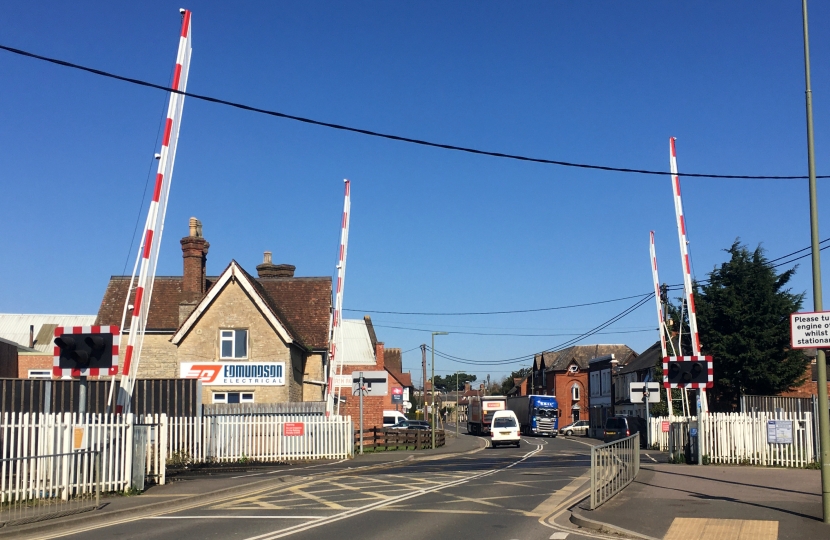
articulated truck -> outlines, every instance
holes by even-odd
[[[473,396],[469,398],[467,428],[468,433],[475,435],[484,435],[489,434],[494,411],[506,410],[506,398],[503,396]]]
[[[542,435],[555,437],[558,433],[558,403],[555,397],[539,395],[529,395],[531,396],[509,397],[506,402],[507,408],[515,413],[519,420],[522,433],[526,435]]]

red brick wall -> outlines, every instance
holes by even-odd
[[[53,356],[39,355],[28,355],[22,354],[18,356],[18,370],[17,377],[22,378],[28,378],[28,370],[33,369],[46,369],[51,370],[53,365]]]
[[[581,371],[575,373],[565,372],[548,373],[548,384],[553,386],[553,393],[557,399],[560,411],[560,421],[561,425],[567,425],[573,421],[572,410],[573,405],[578,403],[579,407],[580,420],[587,420],[589,408],[588,399],[588,373]],[[574,384],[578,384],[580,389],[578,402],[572,399],[572,388]]]

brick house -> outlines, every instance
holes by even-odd
[[[598,344],[594,345],[577,345],[558,351],[535,354],[533,370],[529,377],[533,394],[556,396],[559,406],[561,423],[565,424],[580,420],[589,420],[589,387],[588,373],[590,360],[597,357],[612,354],[623,364],[638,355],[630,347],[620,344]]]
[[[219,276],[206,276],[206,261],[209,244],[201,235],[201,222],[191,217],[189,235],[181,240],[183,259],[183,276],[156,276],[147,319],[147,325],[137,374],[137,378],[159,378],[198,377],[203,380],[203,403],[260,403],[318,401],[323,399],[325,364],[327,358],[329,317],[331,306],[331,277],[294,277],[295,266],[272,264],[270,251],[265,253],[264,262],[256,267],[258,276],[254,278],[235,261],[231,261]],[[108,283],[95,323],[99,325],[119,325],[131,276],[113,276]],[[126,350],[127,329],[122,329],[121,349]]]
[[[351,379],[354,372],[365,371],[387,371],[388,391],[387,396],[364,396],[363,401],[364,429],[383,425],[383,410],[401,410],[402,406],[392,403],[392,387],[401,387],[405,394],[411,395],[413,390],[411,374],[402,372],[400,349],[386,349],[383,342],[378,341],[370,316],[365,316],[363,320],[357,319],[342,319],[343,347],[342,385],[340,389],[340,415],[351,415],[356,427],[359,421],[359,397],[352,395]]]

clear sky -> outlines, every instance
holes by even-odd
[[[182,2],[0,2],[0,43],[164,85],[169,82],[178,40],[179,6],[193,10],[193,54],[189,91],[312,118],[438,142],[568,161],[667,171],[670,135],[676,137],[681,172],[799,176],[807,173],[801,7],[797,0],[729,2]],[[344,177],[352,180],[352,221],[345,300],[348,318],[375,311],[456,312],[533,309],[612,299],[651,291],[647,234],[655,230],[662,282],[682,282],[670,177],[601,172],[483,157],[330,130],[186,99],[158,275],[181,274],[180,238],[186,235],[189,216],[201,218],[210,249],[207,272],[217,274],[234,258],[253,274],[265,250],[274,251],[274,262],[295,264],[298,276],[332,275],[336,261]],[[110,274],[130,273],[137,248],[129,249],[138,215],[143,225],[148,200],[142,200],[168,99],[164,93],[0,52],[0,160],[2,164],[0,229],[0,312],[95,314]],[[681,178],[696,278],[703,279],[738,236],[751,247],[762,243],[771,259],[810,245],[806,180],[725,180]],[[516,315],[447,317],[372,314],[381,341],[408,350],[430,340],[428,330],[535,336],[453,334],[437,338],[436,349],[461,357],[489,361],[526,355],[560,343],[601,323],[634,303],[630,300],[591,307]],[[811,40],[818,174],[827,174],[830,105],[830,2],[811,1]],[[611,327],[583,343],[625,343],[640,352],[657,340],[655,305],[650,302]],[[460,369],[496,379],[528,362],[484,367],[439,360],[438,373]],[[808,292],[805,308],[812,309],[809,259],[803,259],[792,288]],[[821,239],[830,237],[830,195],[820,179]],[[420,350],[405,353],[404,368],[420,368]]]

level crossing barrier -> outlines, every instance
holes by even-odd
[[[639,472],[640,466],[640,440],[639,432],[629,437],[597,446],[591,447],[591,482],[590,509],[594,510],[610,499],[633,481]]]

